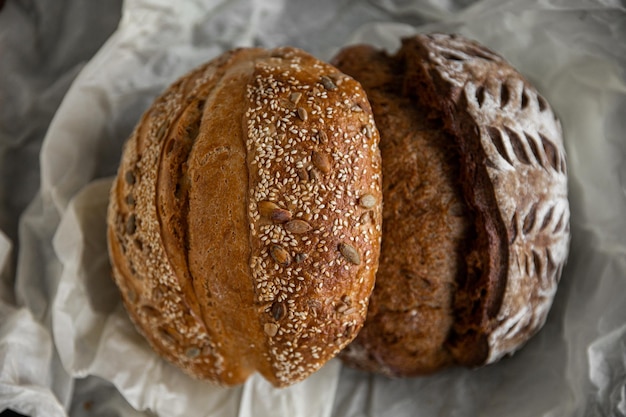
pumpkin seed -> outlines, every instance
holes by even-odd
[[[306,110],[307,109],[301,108],[303,107],[298,107],[297,110],[298,117],[303,121],[306,121],[308,118],[308,114]]]
[[[276,204],[270,201],[262,201],[258,203],[258,208],[260,215],[266,218],[271,220],[276,223],[283,223],[288,221],[291,219],[292,215],[290,211],[280,207]]]
[[[309,256],[305,253],[296,253],[294,257],[295,262],[300,263],[305,261],[308,257]]]
[[[271,314],[275,321],[281,320],[285,315],[286,313],[283,303],[277,302],[276,302],[272,305],[271,310]]]
[[[352,245],[345,243],[339,243],[339,250],[340,252],[346,260],[355,265],[359,265],[361,263],[360,256],[358,252]]]
[[[298,176],[301,181],[308,181],[309,179],[309,175],[307,171],[303,168],[302,168],[298,170],[297,173]]]
[[[337,86],[333,80],[327,76],[322,76],[320,79],[321,82],[325,89],[330,90],[336,90],[337,88]]]
[[[326,154],[315,151],[313,151],[311,159],[314,166],[319,169],[323,173],[325,174],[331,171],[331,164],[329,156]]]
[[[297,219],[296,220],[292,220],[288,222],[285,224],[285,228],[288,232],[296,234],[300,234],[305,233],[311,230],[312,228],[309,223],[303,220]]]
[[[276,262],[280,265],[285,266],[289,266],[291,262],[291,257],[288,252],[288,251],[283,248],[279,245],[272,245],[270,248],[270,255],[274,260]]]

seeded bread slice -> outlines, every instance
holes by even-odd
[[[274,50],[242,49],[227,53],[179,79],[149,108],[125,146],[118,175],[112,187],[108,218],[108,238],[114,277],[132,320],[157,352],[193,376],[228,385],[241,384],[251,373],[258,372],[276,386],[293,384],[315,371],[353,339],[363,323],[378,264],[381,229],[381,174],[378,134],[366,96],[359,84],[330,66],[297,49],[283,48]]]
[[[367,91],[381,135],[383,166],[384,223],[380,265],[366,323],[358,338],[342,353],[346,363],[392,376],[406,376],[431,372],[455,364],[475,366],[491,363],[516,350],[541,328],[551,305],[567,254],[569,239],[566,165],[560,124],[547,103],[525,79],[499,56],[474,42],[454,35],[432,34],[405,39],[400,50],[393,56],[363,45],[345,49],[332,61],[343,71],[359,80]]]

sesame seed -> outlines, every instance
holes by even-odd
[[[373,135],[372,127],[368,124],[364,126],[364,131],[365,135],[368,139],[372,139]]]

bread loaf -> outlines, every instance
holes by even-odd
[[[113,274],[131,319],[157,352],[193,376],[225,385],[239,384],[256,371],[278,387],[295,383],[318,369],[354,338],[363,323],[377,268],[381,233],[381,169],[377,131],[366,96],[359,84],[332,67],[293,47],[268,50],[249,48],[226,53],[178,80],[154,102],[144,115],[124,147],[120,168],[112,188],[108,216],[108,235]]]
[[[491,363],[516,350],[544,325],[568,252],[569,234],[566,163],[560,123],[548,104],[535,88],[501,57],[477,43],[455,35],[435,34],[407,38],[394,56],[364,45],[346,48],[332,61],[339,69],[357,79],[366,90],[381,137],[380,145],[383,162],[383,236],[380,263],[366,323],[356,340],[341,354],[343,359],[354,366],[392,376],[406,376],[429,373],[451,365],[477,366]]]

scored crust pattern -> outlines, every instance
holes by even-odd
[[[427,58],[423,65],[439,94],[446,93],[443,108],[453,108],[460,113],[448,120],[449,128],[459,135],[466,135],[461,140],[478,140],[483,154],[487,177],[493,188],[499,219],[506,233],[500,235],[502,245],[509,250],[504,272],[506,282],[498,311],[490,320],[488,336],[489,353],[486,362],[490,363],[515,350],[544,324],[556,290],[567,256],[569,241],[569,206],[567,198],[567,167],[560,122],[546,101],[524,78],[499,56],[476,43],[453,35],[436,34],[418,36],[410,41],[421,44]]]
[[[122,298],[131,319],[153,347],[168,359],[189,372],[200,377],[218,380],[224,371],[224,361],[217,344],[210,336],[199,312],[197,299],[190,290],[190,278],[186,259],[180,247],[169,254],[162,233],[164,204],[157,204],[156,192],[160,178],[160,161],[169,154],[188,153],[188,149],[175,149],[181,144],[188,148],[196,138],[203,101],[197,99],[215,84],[222,72],[215,70],[230,57],[226,56],[218,62],[199,68],[173,85],[157,99],[126,142],[118,175],[112,187],[108,213],[108,239],[114,279],[121,291]],[[173,262],[183,256],[183,266],[174,270]],[[182,194],[174,198],[183,207]],[[183,234],[178,223],[176,229],[179,235]],[[183,215],[180,206],[178,215]]]

